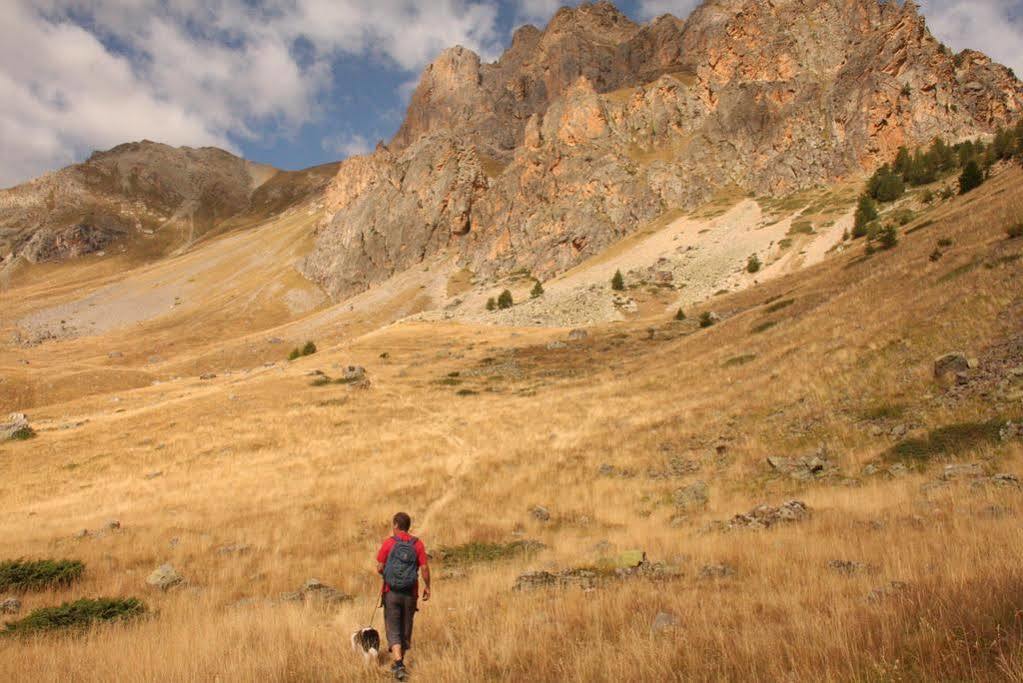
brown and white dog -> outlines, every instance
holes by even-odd
[[[352,634],[351,641],[353,651],[362,653],[366,663],[378,663],[380,644],[380,637],[378,632],[370,627],[359,629]]]

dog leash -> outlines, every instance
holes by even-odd
[[[380,594],[377,601],[370,618],[368,625],[369,628],[372,628],[373,621],[375,620],[375,615],[377,611],[380,607],[383,599],[383,587],[382,585]]]

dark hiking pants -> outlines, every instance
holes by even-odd
[[[414,615],[416,611],[417,599],[414,595],[405,595],[389,590],[384,596],[384,616],[386,635],[389,649],[396,645],[402,645],[402,654],[410,649],[412,635]]]

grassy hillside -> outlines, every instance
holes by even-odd
[[[899,229],[899,246],[868,255],[861,240],[816,266],[689,309],[685,322],[650,317],[591,329],[587,339],[560,345],[568,331],[417,322],[387,327],[290,363],[202,380],[193,376],[109,394],[87,386],[37,402],[31,413],[36,439],[0,444],[0,534],[7,559],[61,556],[86,563],[78,584],[20,595],[26,610],[97,595],[144,598],[150,616],[69,636],[0,640],[5,675],[14,680],[120,680],[321,681],[378,679],[348,649],[347,636],[369,618],[377,585],[372,556],[395,510],[405,509],[435,557],[435,596],[421,608],[410,667],[419,680],[1023,680],[1023,491],[1002,473],[1023,477],[1023,442],[1001,425],[1023,418],[1023,239],[1008,239],[1007,228],[1023,220],[1023,173],[1011,168],[971,194],[942,202]],[[808,518],[760,529],[725,530],[716,524],[765,503],[775,507],[794,498],[809,506]],[[314,577],[355,598],[327,608],[280,599]],[[108,334],[98,349],[85,337],[50,359],[55,374],[111,348]],[[934,358],[958,350],[978,364],[945,384],[934,379]],[[634,548],[657,565],[634,575],[610,572],[605,561]],[[515,591],[517,576],[534,571],[565,572],[567,585]],[[146,587],[146,575],[163,562],[172,564],[186,582],[165,592]],[[316,369],[335,379],[352,362],[367,367],[370,387],[317,381]],[[168,350],[180,369],[211,353],[208,339]],[[698,315],[711,309],[723,320],[701,329]],[[652,629],[661,611],[675,624]]]

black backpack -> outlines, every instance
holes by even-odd
[[[392,591],[407,593],[411,591],[417,579],[418,573],[418,558],[415,547],[418,539],[411,537],[405,541],[395,535],[393,545],[387,558],[383,573],[383,578]]]

